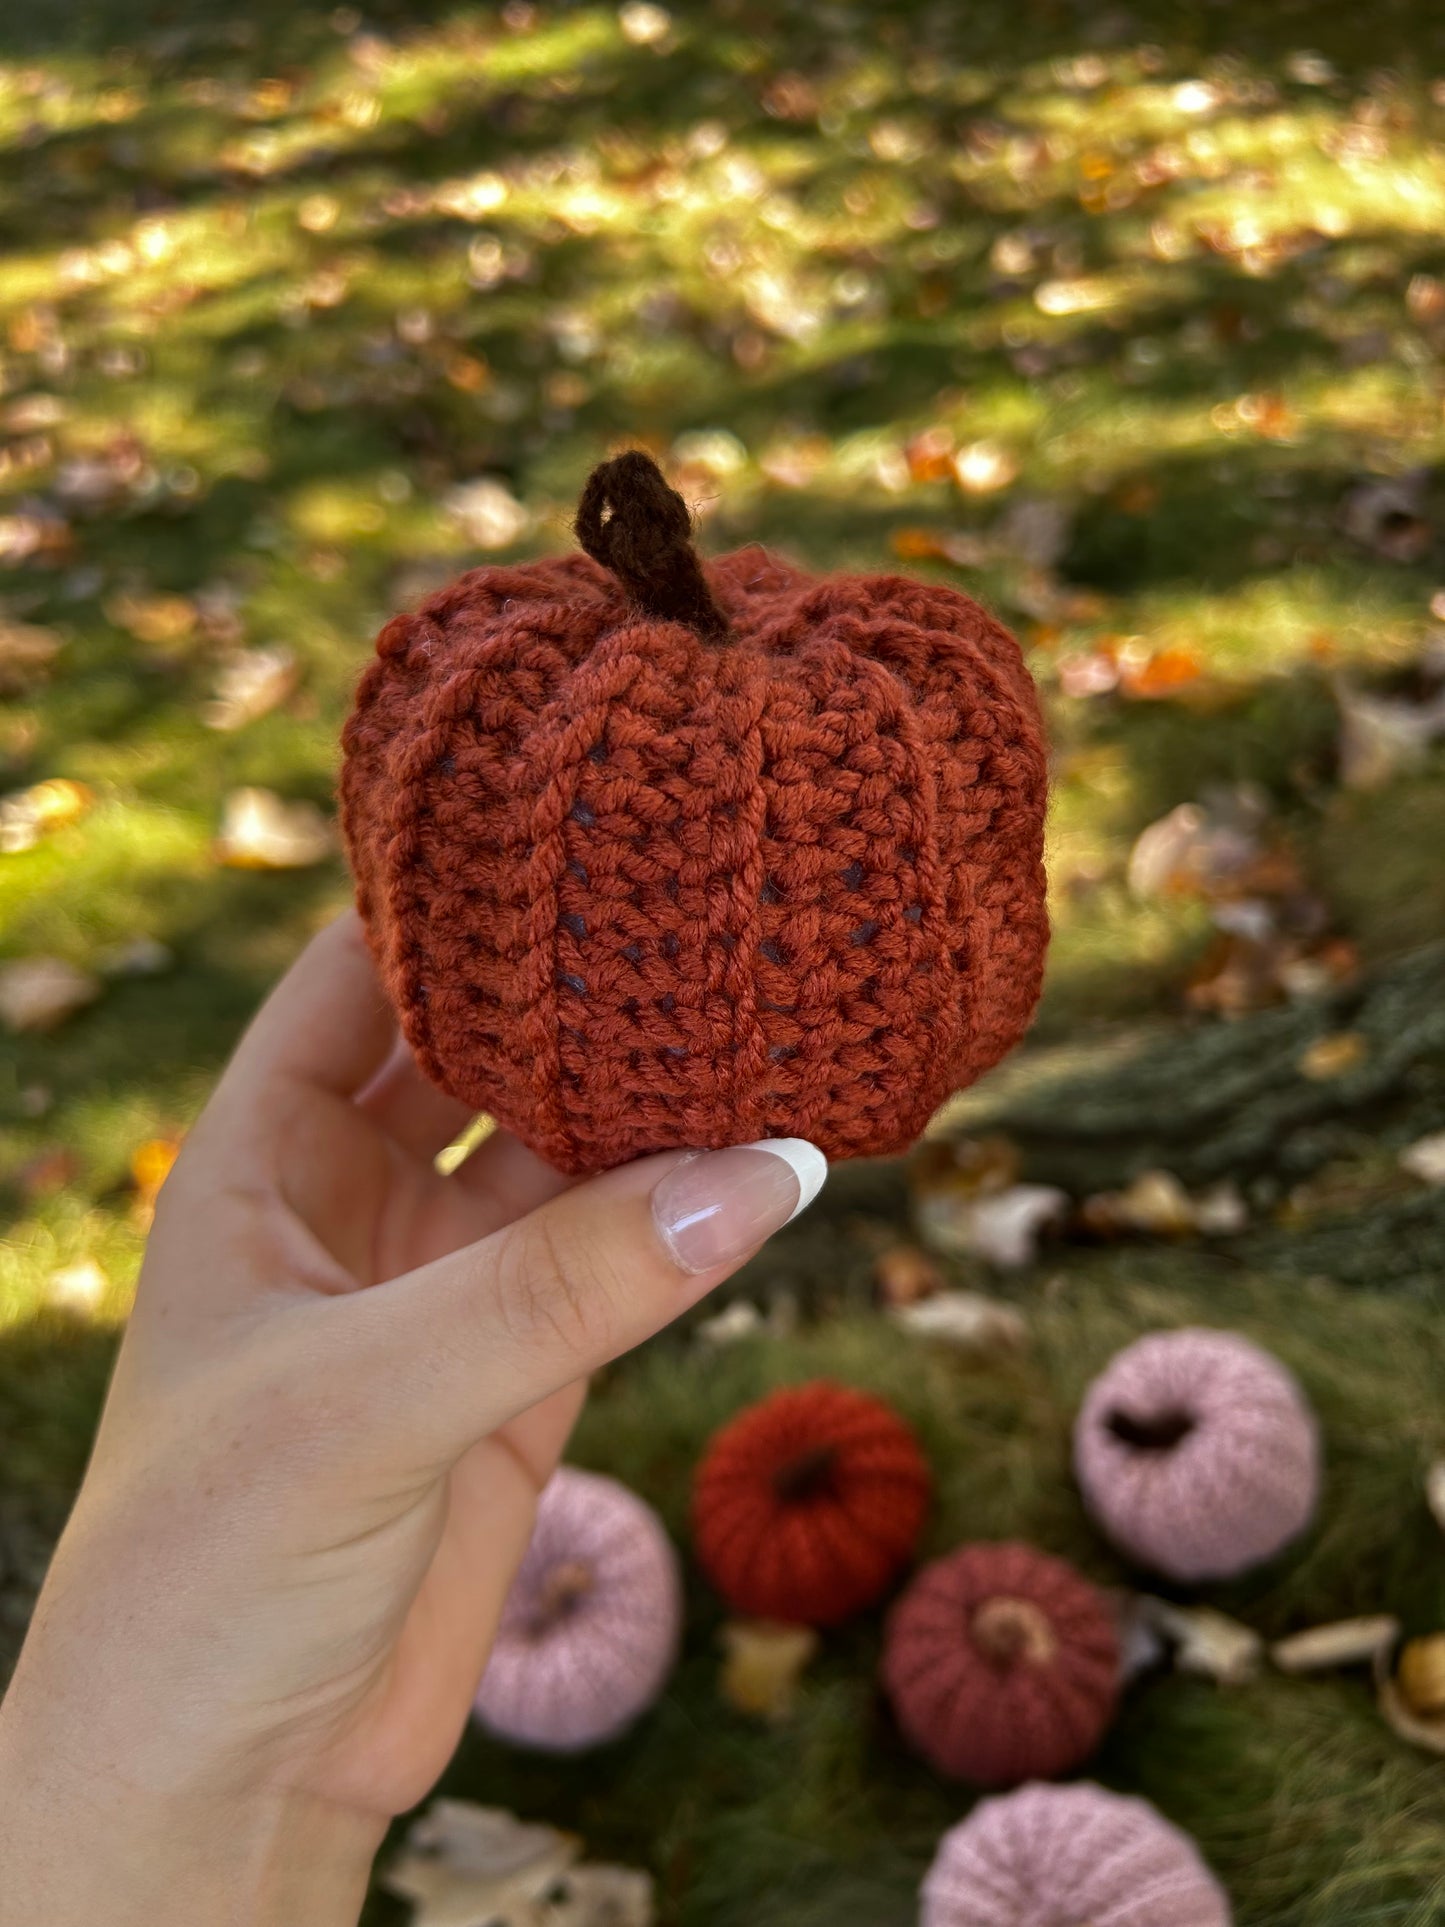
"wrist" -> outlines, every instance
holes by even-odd
[[[56,1927],[187,1927],[202,1919],[219,1927],[354,1927],[363,1902],[370,1866],[385,1831],[385,1819],[290,1789],[168,1791],[164,1796],[128,1782],[123,1772],[49,1746],[41,1757],[29,1753],[0,1716],[0,1927],[29,1927],[38,1919]]]

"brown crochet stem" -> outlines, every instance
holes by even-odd
[[[1008,1596],[994,1596],[982,1602],[973,1614],[970,1629],[973,1644],[989,1663],[1005,1669],[1020,1661],[1036,1665],[1047,1665],[1057,1653],[1058,1641],[1051,1623],[1045,1613],[1032,1601]]]
[[[778,1468],[773,1477],[773,1488],[777,1497],[786,1502],[797,1502],[817,1497],[830,1486],[836,1458],[836,1449],[829,1444],[806,1449]]]
[[[710,593],[692,538],[691,518],[685,500],[669,486],[656,464],[642,451],[630,450],[597,466],[586,481],[577,510],[574,530],[585,552],[619,578],[634,603],[648,617],[685,623],[706,640],[722,640],[729,624]]]
[[[548,1573],[531,1624],[533,1637],[543,1637],[571,1614],[595,1586],[595,1576],[591,1568],[582,1561],[562,1562]]]
[[[1108,1430],[1122,1443],[1141,1451],[1162,1452],[1171,1450],[1194,1430],[1196,1422],[1193,1416],[1182,1409],[1173,1408],[1156,1414],[1139,1416],[1121,1409],[1112,1410],[1105,1420]]]

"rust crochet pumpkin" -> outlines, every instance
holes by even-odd
[[[1119,1649],[1113,1620],[1100,1593],[1065,1562],[1023,1544],[969,1544],[923,1568],[894,1607],[887,1626],[882,1667],[884,1684],[905,1738],[941,1773],[982,1786],[1007,1786],[1066,1773],[1092,1754],[1113,1716],[1119,1685]]]
[[[713,1437],[697,1473],[693,1501],[694,1540],[699,1561],[714,1587],[735,1610],[751,1616],[821,1626],[838,1624],[877,1601],[913,1553],[928,1505],[932,1479],[912,1431],[886,1404],[870,1395],[826,1380],[782,1390],[743,1411]]]
[[[586,555],[475,570],[383,630],[343,737],[342,818],[370,942],[419,1064],[443,1090],[498,1119],[562,1171],[581,1174],[667,1147],[713,1148],[779,1134],[807,1137],[833,1158],[903,1151],[945,1097],[995,1063],[1021,1036],[1037,1000],[1047,933],[1041,853],[1046,762],[1035,692],[1013,639],[965,594],[895,576],[810,576],[753,547],[701,565],[691,545],[688,510],[646,456],[630,452],[594,472],[577,515]]]

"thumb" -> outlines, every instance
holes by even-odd
[[[577,1186],[485,1239],[349,1300],[350,1311],[371,1322],[370,1340],[378,1346],[382,1410],[371,1407],[379,1431],[419,1452],[448,1461],[495,1427],[649,1337],[721,1282],[814,1199],[828,1172],[823,1153],[803,1139],[776,1139],[707,1153],[667,1153],[638,1161]]]

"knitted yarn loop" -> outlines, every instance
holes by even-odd
[[[639,609],[652,619],[681,621],[707,640],[719,640],[727,635],[728,623],[709,590],[691,536],[691,517],[683,497],[669,486],[654,462],[643,452],[633,449],[595,467],[584,486],[575,518],[575,534],[586,553],[618,577]]]

